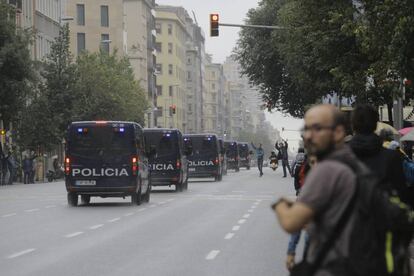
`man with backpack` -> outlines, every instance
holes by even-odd
[[[318,164],[311,170],[296,203],[283,198],[273,205],[282,228],[291,233],[298,231],[306,226],[310,237],[310,243],[304,262],[294,267],[291,275],[339,276],[368,275],[407,275],[407,269],[393,253],[396,245],[401,244],[403,248],[411,238],[413,224],[405,205],[396,198],[387,197],[379,192],[376,178],[357,158],[349,147],[343,143],[346,135],[346,120],[343,114],[336,108],[330,105],[319,105],[312,108],[306,113],[303,137],[308,153],[317,156]],[[398,243],[393,239],[397,230],[405,239]]]

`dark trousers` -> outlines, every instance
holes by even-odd
[[[263,169],[263,158],[258,158],[257,161],[257,163],[260,174],[263,174],[262,167]]]
[[[31,173],[29,172],[24,172],[24,184],[29,184],[30,180],[30,177]]]
[[[16,174],[16,170],[13,168],[9,168],[9,174],[8,185],[12,185]]]
[[[282,162],[283,170],[284,177],[288,176],[287,175],[286,168],[288,169],[289,174],[291,174],[291,169],[288,161],[283,160]]]

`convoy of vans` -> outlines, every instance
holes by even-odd
[[[131,203],[139,205],[150,200],[151,186],[174,186],[176,191],[179,192],[188,189],[188,178],[213,178],[217,181],[221,181],[227,170],[234,170],[238,172],[241,166],[250,169],[251,151],[248,143],[233,141],[225,141],[214,134],[188,134],[184,135],[177,129],[165,129],[159,128],[145,129],[135,122],[111,121],[84,121],[70,123],[66,136],[64,170],[68,204],[72,206],[78,206],[79,196],[82,204],[89,204],[92,197],[131,197]]]

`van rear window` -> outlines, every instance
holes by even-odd
[[[168,132],[167,133],[157,132],[146,132],[145,134],[147,143],[156,147],[157,157],[169,155],[178,153],[177,152],[178,148],[177,143],[178,145],[177,135],[176,133],[172,133]]]
[[[213,153],[217,153],[218,149],[217,148],[217,142],[215,138],[213,137],[190,137],[191,143],[193,148],[193,152],[196,154],[203,152]]]
[[[133,130],[129,127],[96,126],[89,126],[85,127],[81,126],[76,126],[71,129],[69,135],[68,150],[71,155],[84,157],[87,158],[92,158],[96,156],[105,157],[114,157],[120,155],[131,154],[134,149],[134,138]]]

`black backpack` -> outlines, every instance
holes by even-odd
[[[351,232],[349,248],[349,256],[347,259],[334,261],[339,263],[333,263],[330,270],[336,275],[345,275],[349,276],[353,275],[364,276],[372,275],[379,276],[397,276],[410,276],[409,261],[409,245],[413,236],[414,226],[414,219],[412,210],[405,204],[401,201],[397,195],[388,192],[380,188],[378,178],[360,161],[351,164],[343,160],[336,160],[349,166],[357,176],[357,183],[354,197],[349,206],[349,212],[345,212],[342,220],[344,225],[354,213],[354,227]],[[334,238],[340,234],[340,230],[334,233]]]

